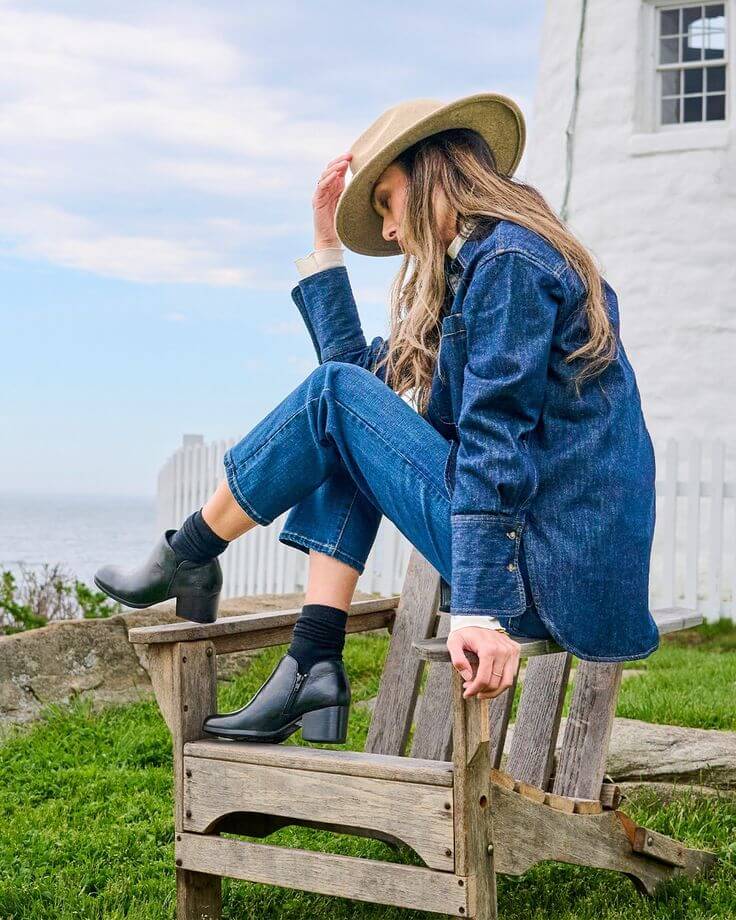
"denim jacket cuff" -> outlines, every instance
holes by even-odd
[[[345,266],[333,266],[302,278],[291,291],[291,296],[302,316],[315,348],[320,363],[366,347],[366,342]]]
[[[466,514],[456,513],[451,516],[452,538],[452,576],[450,614],[518,616],[527,608],[523,581],[519,568],[519,555],[521,536],[525,521],[523,513],[510,514],[487,512]]]

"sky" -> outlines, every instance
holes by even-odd
[[[156,2],[4,2],[0,4],[0,491],[43,494],[154,495],[158,470],[186,433],[201,433],[206,440],[243,436],[317,365],[313,346],[289,292],[299,280],[294,261],[313,247],[311,197],[320,172],[386,109],[405,99],[427,97],[445,102],[478,92],[500,92],[515,98],[530,123],[544,0],[510,4],[497,0],[449,6],[444,2],[353,4],[281,0],[276,4]],[[370,258],[346,251],[346,262],[367,338],[385,332],[389,288],[400,258]],[[525,155],[515,175],[524,179]]]

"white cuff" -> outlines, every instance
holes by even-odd
[[[483,628],[496,629],[500,629],[504,628],[496,617],[483,615],[450,615],[450,629],[448,635],[458,629],[471,626],[477,626]]]
[[[295,260],[295,264],[301,277],[305,277],[328,268],[345,265],[343,251],[343,247],[333,247],[317,250],[313,250],[309,255]]]

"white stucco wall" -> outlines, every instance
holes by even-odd
[[[700,127],[678,126],[672,131],[652,132],[646,118],[646,78],[652,67],[646,57],[646,22],[651,6],[639,0],[589,1],[587,14],[568,223],[577,236],[596,254],[604,275],[619,295],[622,339],[638,378],[648,425],[655,440],[671,436],[723,437],[731,455],[736,441],[736,146],[733,142],[736,76],[733,59],[728,72],[730,122]],[[548,0],[526,175],[559,213],[562,202],[565,176],[565,132],[572,104],[575,52],[580,16],[581,0]],[[736,2],[727,0],[730,48],[735,48]],[[682,144],[685,137],[695,149],[643,152],[658,144]]]

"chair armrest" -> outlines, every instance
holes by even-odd
[[[175,643],[211,641],[217,654],[221,654],[281,644],[290,640],[294,624],[300,615],[301,607],[277,611],[267,611],[221,618],[212,623],[201,624],[188,621],[129,629],[128,638],[131,643],[151,646]],[[347,633],[366,631],[392,625],[399,599],[397,595],[355,602],[350,606],[346,628]]]
[[[662,608],[651,612],[661,635],[700,625],[703,621],[703,616],[694,610],[686,608]],[[447,662],[451,660],[446,644],[446,638],[431,638],[411,643],[421,658],[430,661],[443,661]],[[515,639],[521,646],[520,657],[524,658],[544,654],[549,654],[566,650],[551,640],[528,638],[530,639]]]
[[[447,638],[425,639],[411,643],[422,659],[429,661],[451,662],[451,658],[446,644]],[[551,640],[530,638],[524,639],[517,639],[511,636],[520,644],[521,648],[520,658],[525,658],[545,654],[564,652],[566,650]],[[472,651],[466,649],[466,656],[472,665],[476,657]]]

